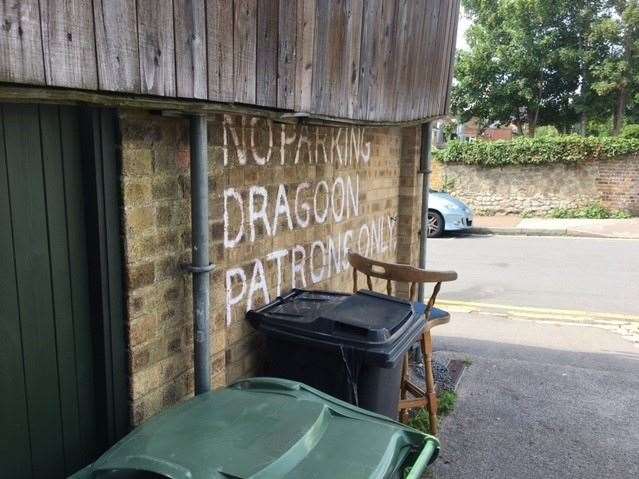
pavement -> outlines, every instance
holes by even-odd
[[[478,234],[525,235],[548,236],[567,236],[600,237],[620,238],[639,239],[639,218],[619,219],[565,219],[543,218],[523,218],[519,216],[475,216],[471,233]]]
[[[465,370],[458,387],[458,403],[453,413],[441,421],[442,454],[432,469],[431,477],[438,479],[489,478],[638,478],[639,471],[639,240],[582,237],[488,236],[459,236],[428,240],[428,268],[456,270],[460,276],[456,282],[443,284],[437,305],[452,312],[451,323],[433,329],[436,358],[469,360],[472,364]]]
[[[474,313],[456,313],[449,324],[434,328],[434,345],[436,358],[454,358],[470,360],[471,364],[464,372],[457,390],[458,396],[457,406],[451,415],[443,418],[440,436],[442,453],[432,468],[431,476],[436,479],[563,478],[638,478],[639,471],[639,349],[614,333],[584,325],[562,325],[533,320],[496,317]]]

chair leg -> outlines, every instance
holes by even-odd
[[[400,401],[406,399],[406,382],[408,379],[407,375],[408,373],[408,353],[404,354],[402,367],[400,389]],[[399,418],[400,422],[405,423],[407,422],[407,410],[400,406],[399,411]]]
[[[430,431],[432,435],[437,435],[438,430],[437,419],[437,399],[432,370],[432,341],[430,331],[425,331],[421,337],[421,345],[425,370],[427,403],[428,407],[430,427]]]

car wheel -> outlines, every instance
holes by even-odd
[[[435,238],[441,236],[444,230],[444,219],[442,215],[436,211],[430,210],[428,213],[428,237]]]

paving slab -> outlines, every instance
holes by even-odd
[[[536,236],[576,236],[635,239],[639,238],[639,218],[619,219],[577,219],[533,218],[522,218],[518,216],[489,216],[483,217],[479,216],[474,218],[474,226],[470,231],[475,234],[531,235]]]
[[[495,228],[499,227],[510,228],[517,226],[522,219],[522,217],[513,215],[504,215],[502,216],[475,216],[473,221],[473,225],[477,227],[491,227]]]
[[[639,478],[639,348],[608,331],[581,325],[569,325],[483,315],[455,313],[449,324],[436,328],[434,342],[437,357],[469,359],[472,363],[465,371],[458,389],[458,402],[455,411],[442,421],[442,453],[431,472],[435,479],[490,478]]]

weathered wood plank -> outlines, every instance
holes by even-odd
[[[398,93],[395,98],[394,115],[399,116],[404,120],[407,116],[405,113],[406,108],[410,103],[412,96],[400,93],[410,91],[410,80],[416,62],[414,57],[415,41],[414,43],[415,29],[414,13],[415,2],[412,0],[400,0],[398,11],[399,34],[398,43],[401,47],[399,53],[396,88]]]
[[[431,57],[428,67],[418,74],[415,86],[415,92],[419,94],[416,102],[414,102],[413,110],[414,114],[419,115],[428,110],[431,102],[433,90],[437,82],[438,72],[437,62],[435,57]],[[441,9],[442,2],[435,2],[428,0],[426,7],[426,27],[420,40],[418,51],[418,58],[424,58],[428,57],[428,52],[424,45],[425,44],[429,45],[429,48],[436,49],[441,48],[437,43],[436,33],[438,26],[438,15]]]
[[[440,94],[446,81],[448,74],[448,59],[449,39],[444,36],[450,31],[451,25],[450,19],[451,19],[453,7],[453,0],[447,0],[441,3],[440,8],[442,10],[438,16],[439,20],[437,34],[437,41],[438,47],[442,53],[438,57],[436,61],[437,69],[436,85],[434,86],[433,91],[439,93],[431,96],[431,100],[427,110],[429,112],[438,112],[443,109],[444,95]]]
[[[207,50],[208,72],[208,96],[210,100],[219,101],[231,101],[235,100],[234,59],[234,16],[229,0],[207,0]]]
[[[256,102],[258,105],[275,107],[277,104],[277,79],[278,57],[278,20],[279,0],[259,0],[257,12],[256,78]]]
[[[373,92],[377,90],[379,79],[381,73],[376,67],[379,63],[379,50],[378,38],[381,28],[381,11],[383,0],[370,0],[364,3],[360,63],[359,94],[359,105],[358,116],[368,119],[373,116],[370,110],[375,107]]]
[[[142,93],[154,94],[164,96],[176,96],[176,70],[175,47],[173,24],[173,0],[137,0],[138,28],[141,88]]]
[[[24,56],[24,39],[5,26],[0,36],[12,41],[0,43],[0,82],[37,83],[84,89],[149,94],[168,97],[197,98],[292,110],[312,115],[367,121],[409,121],[438,114],[447,109],[446,95],[450,81],[458,0],[229,0],[40,0],[40,10],[37,0],[1,0],[3,18],[9,18],[9,27],[25,23],[30,29],[29,58],[38,60],[30,66],[17,60],[16,49]],[[92,40],[91,24],[94,20],[95,44]],[[93,3],[93,16],[85,7]]]
[[[429,75],[425,84],[423,84],[419,91],[428,92],[428,95],[422,95],[419,102],[418,114],[422,114],[436,108],[436,99],[432,93],[436,90],[441,74],[441,65],[439,59],[441,55],[432,59],[432,63],[430,68]],[[435,25],[430,31],[426,41],[430,42],[433,48],[440,50],[442,48],[442,44],[438,35],[444,21],[441,17],[446,7],[446,1],[436,2],[434,15]]]
[[[70,105],[84,105],[88,104],[116,108],[133,108],[157,111],[161,110],[179,112],[186,114],[193,113],[211,114],[218,113],[231,113],[269,118],[282,122],[296,123],[297,121],[288,117],[283,117],[281,112],[242,104],[213,102],[201,100],[191,100],[163,97],[150,97],[146,95],[133,94],[113,95],[108,93],[88,91],[73,89],[55,89],[40,87],[8,86],[0,86],[0,100],[12,103],[54,103]]]
[[[439,98],[439,111],[443,111],[445,107],[446,96],[443,90],[447,87],[450,64],[453,57],[452,52],[454,48],[453,44],[455,40],[452,36],[452,33],[455,28],[455,20],[457,16],[456,5],[456,0],[449,0],[450,5],[449,8],[449,12],[444,33],[447,36],[444,39],[444,53],[442,56],[442,78],[440,86],[442,93]]]
[[[98,83],[101,90],[137,93],[141,92],[140,83],[140,68],[135,0],[94,0],[93,4],[94,8],[96,46],[96,53],[98,69]]]
[[[394,114],[394,106],[397,95],[396,85],[399,51],[400,47],[397,42],[399,33],[398,28],[398,0],[393,1],[384,2],[381,14],[382,25],[382,29],[379,35],[379,50],[381,54],[378,58],[378,67],[381,73],[381,77],[375,92],[375,102],[377,106],[367,118],[375,120]]]
[[[314,49],[312,80],[312,109],[319,113],[341,117],[347,116],[357,103],[356,99],[358,90],[360,46],[362,23],[362,0],[327,0],[317,3]]]
[[[277,104],[278,108],[289,109],[293,109],[295,105],[295,91],[296,57],[297,17],[297,2],[292,2],[288,0],[279,0],[279,20],[278,63],[277,86]]]
[[[421,25],[419,25],[416,35],[415,61],[417,64],[413,74],[411,94],[415,95],[411,105],[410,116],[421,115],[424,110],[422,106],[428,99],[433,92],[427,87],[432,83],[434,75],[433,67],[434,65],[434,56],[429,56],[428,51],[435,51],[436,45],[427,42],[432,38],[432,33],[435,29],[437,21],[436,12],[436,4],[439,3],[432,0],[421,1],[426,5],[421,7],[425,13],[420,20]]]
[[[434,103],[431,107],[432,110],[438,113],[443,111],[445,107],[446,88],[448,80],[450,61],[450,54],[451,44],[453,40],[450,35],[454,27],[453,22],[453,16],[455,15],[456,5],[455,0],[447,0],[446,5],[446,13],[441,19],[442,24],[438,34],[445,36],[439,39],[441,46],[442,53],[438,59],[439,65],[439,73],[437,90],[438,94],[435,99]]]
[[[336,105],[332,106],[331,98],[333,87],[338,88],[341,78],[342,62],[339,61],[339,57],[343,51],[343,35],[344,13],[339,0],[327,0],[317,3],[315,15],[320,20],[315,27],[313,49],[313,62],[311,100],[311,110],[328,114],[338,112],[340,108]],[[323,21],[330,17],[331,21]],[[335,49],[335,43],[340,44]]]
[[[448,53],[448,77],[444,86],[444,91],[440,94],[444,95],[444,106],[442,111],[439,112],[442,114],[448,114],[450,106],[450,93],[456,57],[456,43],[458,24],[460,13],[460,0],[454,0],[455,3],[454,12],[452,19],[452,31],[450,34],[450,47]]]
[[[184,98],[194,98],[207,99],[207,69],[206,46],[206,17],[205,0],[174,0],[175,49],[176,71],[176,82],[177,96]]]
[[[440,47],[434,43],[436,29],[438,20],[437,16],[441,2],[430,0],[426,0],[424,8],[425,14],[418,31],[416,37],[417,42],[415,51],[417,66],[413,72],[414,76],[413,81],[412,88],[415,93],[415,99],[408,110],[410,116],[415,115],[419,115],[428,110],[427,106],[432,100],[437,74],[436,57],[432,52],[436,51]]]
[[[362,33],[363,11],[363,0],[350,0],[347,5],[348,17],[346,28],[346,46],[348,54],[346,60],[347,60],[346,77],[344,80],[348,85],[347,98],[347,109],[344,116],[352,117],[358,109],[360,62],[361,40]]]
[[[243,103],[256,103],[256,48],[257,26],[257,0],[235,0],[234,19],[234,33],[233,37],[234,49],[235,101]]]
[[[404,96],[399,93],[403,91],[403,86],[405,82],[406,66],[403,62],[412,63],[413,59],[405,54],[405,49],[410,43],[408,36],[410,19],[409,15],[413,15],[412,2],[405,0],[396,0],[393,23],[394,22],[392,35],[389,46],[391,58],[387,66],[384,88],[395,93],[386,97],[384,116],[389,115],[395,116],[400,112],[398,111],[400,98]]]
[[[311,103],[313,67],[313,57],[314,47],[316,0],[298,0],[297,5],[296,72],[295,99],[295,109],[300,112],[311,112]]]
[[[34,84],[45,84],[45,78],[43,60],[43,53],[38,0],[0,0],[0,48],[0,81]]]
[[[91,0],[40,0],[42,39],[43,43],[45,76],[47,85],[88,89],[97,89],[98,84],[92,4]]]

